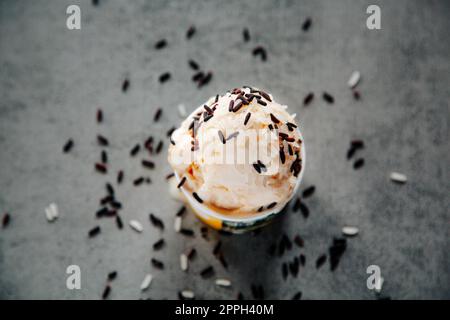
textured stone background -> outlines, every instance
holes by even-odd
[[[366,266],[378,264],[386,281],[382,293],[395,299],[450,298],[449,161],[450,44],[448,40],[450,5],[449,1],[212,1],[103,1],[95,8],[90,1],[1,1],[0,5],[0,212],[9,211],[13,217],[10,226],[0,232],[0,298],[99,299],[109,271],[117,270],[119,275],[112,285],[111,299],[176,298],[178,289],[193,289],[199,298],[235,299],[238,290],[250,298],[250,283],[264,284],[267,298],[287,299],[300,289],[305,299],[373,299],[376,295],[366,288]],[[183,223],[196,231],[195,239],[187,239],[172,230],[174,215],[181,205],[170,198],[165,177],[170,171],[165,153],[152,157],[158,168],[149,174],[154,183],[135,188],[130,181],[145,172],[138,160],[128,157],[130,148],[150,135],[163,139],[168,128],[180,122],[175,106],[183,101],[190,111],[211,95],[246,83],[265,88],[298,114],[308,150],[304,186],[317,185],[316,194],[306,202],[312,212],[308,219],[291,212],[256,236],[252,234],[222,238],[229,269],[225,271],[211,253],[219,235],[212,231],[208,242],[199,236],[200,223],[190,214]],[[144,225],[145,231],[138,235],[127,226],[120,232],[112,220],[96,221],[94,215],[106,181],[114,181],[118,169],[125,169],[125,184],[115,190],[125,206],[121,213],[124,220],[139,219]],[[316,271],[313,263],[328,247],[344,225],[358,225],[361,234],[350,240],[336,272],[330,272],[328,264]],[[292,237],[299,232],[305,239],[305,250],[295,249],[280,259],[267,256],[267,248],[284,232]],[[95,138],[99,132],[109,138],[110,175],[102,176],[93,171],[93,163],[101,156]],[[308,260],[296,280],[281,281],[281,264],[302,251]],[[187,65],[188,58],[195,58],[205,70],[214,71],[213,81],[199,91],[190,80],[192,72]],[[367,164],[357,172],[345,158],[350,139],[363,138],[367,148],[359,153]],[[82,7],[82,31],[66,30],[66,6],[75,2]],[[82,290],[72,291],[65,289],[66,266],[77,263],[82,269]],[[377,3],[382,8],[382,31],[369,31],[365,25],[367,5]],[[210,263],[215,267],[217,276],[233,279],[232,289],[215,288],[213,279],[203,280],[197,274]],[[362,71],[361,101],[355,101],[345,83],[354,69]],[[187,274],[179,270],[179,253],[195,245],[199,253]],[[44,209],[52,201],[60,207],[60,219],[52,225],[45,220]],[[162,234],[147,221],[150,211],[163,218],[167,228]],[[252,48],[260,44],[266,46],[269,56],[266,64],[251,56]],[[394,185],[387,177],[394,170],[409,175],[407,185]],[[143,294],[138,288],[147,271],[155,277],[150,289]],[[72,153],[63,156],[61,147],[70,136],[76,143]],[[305,109],[300,103],[309,90],[317,93],[314,102]],[[165,271],[154,270],[148,261],[155,256],[166,263]],[[168,245],[161,251],[153,253],[151,245],[163,235]],[[324,89],[334,95],[337,103],[328,106],[320,97]],[[103,233],[93,240],[87,237],[88,230],[99,223]],[[154,42],[165,37],[170,45],[160,52],[153,49]],[[105,122],[100,126],[95,123],[96,107],[104,108]],[[185,40],[185,31],[193,23],[198,29],[192,41]],[[158,82],[159,74],[170,70],[173,79],[162,85]],[[252,37],[251,43],[242,42],[242,27],[249,27]],[[309,15],[314,21],[309,32],[302,32],[301,25]],[[153,123],[152,117],[158,107],[165,109],[160,123]],[[126,76],[131,80],[130,90],[122,94],[120,85]]]

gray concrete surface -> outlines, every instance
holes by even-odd
[[[100,299],[108,272],[118,270],[118,277],[112,284],[111,299],[176,298],[178,289],[194,289],[198,298],[234,299],[238,291],[251,298],[250,283],[264,284],[267,299],[287,299],[300,289],[304,299],[375,299],[375,294],[366,288],[366,266],[379,264],[385,283],[382,293],[394,299],[450,299],[449,170],[450,31],[449,1],[213,1],[101,1],[97,8],[88,1],[58,1],[1,1],[0,13],[0,212],[11,212],[11,225],[0,232],[0,298],[8,299]],[[317,193],[306,202],[312,212],[307,220],[292,211],[257,235],[222,237],[224,253],[230,265],[226,271],[211,254],[219,235],[210,231],[209,242],[200,237],[200,223],[190,213],[184,223],[196,231],[195,239],[187,239],[171,230],[175,213],[180,206],[167,192],[166,174],[170,172],[165,153],[152,157],[158,169],[149,173],[154,183],[135,188],[131,179],[145,173],[138,160],[128,157],[130,148],[150,135],[163,139],[168,128],[180,122],[175,106],[183,101],[190,110],[213,94],[244,84],[252,84],[265,89],[298,113],[307,148],[308,159],[303,186],[316,185]],[[94,215],[106,181],[114,181],[115,173],[102,176],[92,170],[101,150],[94,139],[99,132],[112,141],[108,149],[111,172],[124,168],[126,179],[115,191],[124,204],[123,220],[139,219],[145,227],[141,235],[127,227],[119,232],[112,220],[96,221]],[[327,265],[317,271],[313,263],[345,225],[358,225],[361,234],[350,240],[337,270],[332,273]],[[267,249],[282,233],[303,235],[306,248],[293,250],[280,259],[267,256]],[[281,281],[281,264],[303,251],[308,261],[296,280]],[[199,91],[190,80],[189,57],[198,61],[204,69],[214,71],[213,81]],[[362,138],[367,146],[360,154],[367,164],[357,172],[345,158],[350,139]],[[66,6],[78,2],[82,12],[82,30],[70,31],[65,28]],[[370,32],[365,25],[367,5],[377,3],[382,8],[382,30]],[[218,276],[233,280],[232,289],[215,288],[213,279],[201,280],[198,272],[211,263]],[[82,289],[71,291],[65,287],[67,265],[80,265]],[[179,271],[179,253],[195,245],[199,254],[186,274]],[[353,70],[359,70],[363,78],[359,88],[363,99],[355,101],[345,83]],[[47,223],[43,208],[55,201],[60,208],[60,219],[52,224]],[[268,48],[268,60],[265,64],[251,56],[252,47],[260,44]],[[150,211],[163,218],[167,229],[162,233],[147,222]],[[406,185],[395,185],[387,178],[391,171],[401,171],[410,178]],[[139,286],[146,272],[153,273],[154,280],[148,292],[140,293]],[[70,136],[76,141],[72,153],[63,155],[60,148]],[[165,271],[154,270],[148,261],[155,256],[166,263]],[[312,104],[305,109],[300,103],[309,90],[317,94]],[[96,239],[87,239],[88,229],[100,224],[103,232]],[[162,236],[168,244],[161,252],[153,252],[151,245]],[[320,97],[324,89],[335,96],[335,105],[327,105]],[[153,50],[154,43],[163,37],[170,42],[166,50]],[[190,42],[184,39],[187,27],[195,23],[197,32]],[[300,29],[305,17],[313,17],[312,29],[305,33]],[[96,107],[104,108],[105,123],[95,124]],[[173,79],[162,85],[158,82],[159,74],[170,70]],[[158,107],[165,109],[160,123],[152,123],[153,114]],[[241,33],[244,26],[250,29],[252,41],[244,44]],[[130,77],[130,89],[124,94],[120,88],[125,77]]]

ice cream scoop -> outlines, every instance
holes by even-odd
[[[263,224],[281,210],[293,196],[300,183],[303,174],[305,157],[303,140],[294,116],[287,112],[287,107],[276,102],[270,94],[256,88],[244,87],[232,89],[223,95],[215,95],[191,113],[171,135],[168,160],[174,171],[178,187],[198,216],[207,223],[218,229],[226,229],[233,232],[247,230]]]

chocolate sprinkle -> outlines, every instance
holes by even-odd
[[[265,106],[268,104],[266,102],[262,100],[257,98],[257,103],[261,105]]]
[[[229,104],[229,109],[228,107],[229,112],[232,112],[234,108],[234,100],[231,100]]]
[[[154,122],[157,122],[160,118],[162,114],[162,109],[160,108],[158,108],[155,113],[154,118]],[[153,142],[153,139],[152,140]]]
[[[282,147],[280,147],[279,154],[281,163],[284,164],[286,159],[285,156],[284,148]]]
[[[224,145],[226,142],[226,140],[221,130],[218,130],[218,134],[219,138]]]
[[[188,179],[185,177],[183,177],[177,186],[177,188],[181,188],[186,181]]]
[[[270,203],[267,207],[267,209],[271,209],[275,207],[277,204],[277,202],[274,202]]]
[[[253,166],[256,171],[260,174],[261,173],[261,169],[258,163],[253,163]]]
[[[272,102],[271,98],[270,97],[268,93],[267,95],[267,93],[263,91],[259,91],[259,93],[260,93],[262,97],[264,97],[267,101]]]
[[[248,122],[251,116],[251,113],[250,112],[248,113],[247,114],[244,121],[244,126],[247,125]]]
[[[243,105],[242,101],[240,101],[234,106],[233,111],[234,112],[236,112],[240,110]]]
[[[273,123],[277,124],[280,123],[280,120],[275,117],[272,113],[270,113],[270,117]]]
[[[192,192],[194,193],[192,194],[195,199],[200,203],[203,203],[203,201],[196,192]]]

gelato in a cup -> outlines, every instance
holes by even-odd
[[[304,169],[305,155],[303,139],[295,120],[295,116],[287,113],[287,107],[276,102],[271,95],[252,87],[234,88],[225,94],[211,97],[205,104],[200,106],[182,122],[181,127],[172,133],[168,159],[174,171],[178,187],[193,210],[200,219],[214,228],[237,233],[253,229],[265,224],[281,211],[295,193],[301,181]]]

